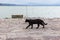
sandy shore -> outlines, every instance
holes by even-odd
[[[25,29],[28,24],[28,23],[23,22],[25,21],[24,17],[23,19],[0,19],[0,40],[60,40],[60,18],[48,18],[44,19],[42,17],[42,21],[43,20],[47,23],[49,24],[47,25],[46,25],[44,29],[43,29],[41,25],[38,30],[37,28],[36,30],[37,24],[36,26],[35,24],[33,29],[27,28],[29,29]]]

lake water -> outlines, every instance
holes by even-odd
[[[52,18],[56,18],[54,17],[59,18],[60,18],[60,6],[0,6],[0,18],[7,18],[5,17],[11,18],[11,15],[22,14],[25,16],[30,17],[39,17]]]

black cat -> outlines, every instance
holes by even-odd
[[[33,26],[33,24],[37,24],[38,26],[38,27],[35,28],[38,29],[39,27],[39,24],[43,26],[44,29],[44,25],[46,25],[48,24],[43,21],[44,20],[38,19],[27,19],[24,21],[29,23],[29,25],[25,28],[27,29],[30,25],[32,30]]]

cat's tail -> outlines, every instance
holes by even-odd
[[[47,23],[44,24],[47,25]]]
[[[43,25],[47,25],[47,23],[43,22]]]

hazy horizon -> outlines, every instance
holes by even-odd
[[[56,5],[60,5],[60,0],[0,0],[0,3],[4,3],[11,4],[15,4],[26,5],[54,5],[52,6]]]

